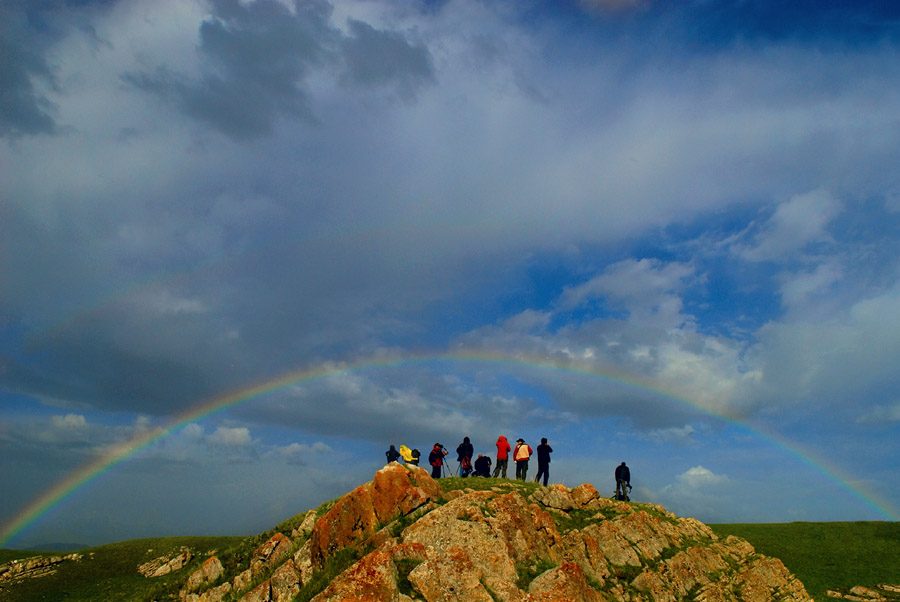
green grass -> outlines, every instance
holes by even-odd
[[[516,586],[522,590],[527,591],[529,585],[534,579],[548,570],[556,567],[558,565],[547,559],[539,558],[530,563],[522,563],[515,566],[517,574]]]
[[[244,540],[240,537],[170,537],[134,540],[85,549],[78,552],[84,557],[79,561],[67,561],[59,565],[54,574],[4,585],[0,593],[0,602],[33,602],[49,600],[56,602],[130,602],[160,598],[170,591],[177,593],[178,586],[205,560],[207,552],[214,549],[222,550]],[[137,572],[137,565],[164,555],[174,554],[184,547],[191,549],[195,556],[188,567],[166,576],[150,579]],[[13,556],[24,557],[35,554],[4,551],[4,557]]]
[[[412,597],[417,594],[413,585],[409,580],[409,575],[422,561],[417,559],[409,558],[403,558],[395,560],[398,573],[398,589],[400,593]]]
[[[307,602],[321,592],[341,573],[362,558],[369,550],[362,550],[351,547],[341,549],[325,560],[324,569],[315,571],[308,582],[304,584],[299,593],[294,597],[294,602]]]
[[[445,493],[456,490],[471,489],[476,491],[491,490],[495,488],[505,489],[509,491],[518,491],[525,497],[527,497],[541,487],[532,481],[525,482],[512,479],[508,479],[487,477],[446,477],[438,480],[439,484]]]
[[[35,551],[27,551],[4,549],[0,549],[0,565],[6,564],[13,560],[18,560],[36,556],[63,556],[70,553],[43,552]]]
[[[803,582],[809,594],[818,602],[834,601],[825,595],[826,589],[845,590],[856,585],[872,587],[882,584],[900,584],[900,523],[882,522],[836,522],[818,523],[797,522],[777,524],[721,524],[709,525],[718,536],[736,535],[749,541],[759,553],[781,559],[785,566]]]

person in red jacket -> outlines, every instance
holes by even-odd
[[[442,469],[444,457],[448,453],[440,443],[436,443],[429,455],[429,462],[432,467],[431,477],[435,478],[440,478],[442,475]]]
[[[516,463],[516,479],[525,481],[527,472],[529,459],[533,452],[532,448],[521,438],[518,438],[513,457]]]
[[[497,449],[497,462],[492,477],[497,478],[502,468],[502,477],[507,479],[507,473],[508,457],[511,450],[511,447],[505,436],[500,435],[496,443]]]

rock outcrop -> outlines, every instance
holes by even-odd
[[[184,548],[175,554],[170,556],[161,556],[142,564],[137,567],[138,572],[147,577],[160,577],[181,569],[186,566],[193,556],[189,549]]]
[[[757,554],[749,543],[733,536],[722,540],[698,520],[679,518],[656,505],[619,502],[601,497],[593,486],[587,484],[571,489],[558,485],[544,487],[504,480],[491,489],[445,492],[423,469],[394,463],[378,471],[373,480],[346,494],[325,510],[296,517],[300,525],[275,534],[255,550],[230,578],[220,572],[211,558],[191,575],[181,597],[188,602],[217,602],[227,595],[242,602],[288,602],[302,591],[315,602],[381,601],[404,602],[482,601],[487,602],[678,602],[685,599],[709,602],[746,601],[812,602],[801,583],[778,560]]]
[[[48,575],[54,572],[59,564],[68,561],[74,561],[81,560],[82,556],[79,554],[68,554],[70,555],[44,557],[40,556],[18,560],[14,560],[6,564],[0,565],[0,582],[8,581],[11,582]]]
[[[827,590],[826,595],[833,598],[849,600],[853,602],[892,602],[900,600],[900,585],[879,584],[876,588],[872,588],[863,586],[854,586],[845,591]]]

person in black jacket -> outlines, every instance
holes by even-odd
[[[628,501],[627,489],[631,489],[630,482],[630,471],[625,462],[624,461],[615,469],[616,487],[616,499],[621,500]]]
[[[396,450],[394,445],[390,445],[389,450],[385,452],[388,464],[400,460],[401,454]]]
[[[480,453],[474,463],[474,469],[473,476],[490,477],[491,475],[491,461],[490,457],[481,454]]]
[[[457,448],[458,459],[461,477],[466,477],[472,472],[472,458],[474,450],[469,438],[470,437],[464,437],[463,441]]]
[[[548,482],[550,458],[550,454],[553,450],[548,443],[547,438],[542,438],[541,443],[537,448],[538,471],[535,480],[536,483],[540,483],[541,478],[543,475],[543,484],[546,488]]]

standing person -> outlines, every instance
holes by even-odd
[[[516,479],[525,481],[528,467],[528,462],[530,457],[533,452],[532,448],[524,442],[524,439],[518,438],[513,457],[516,464]]]
[[[466,436],[456,450],[458,455],[458,460],[460,468],[460,477],[466,477],[472,472],[472,464],[473,446],[470,442],[470,438]]]
[[[447,453],[440,443],[435,443],[429,455],[429,462],[432,466],[432,470],[431,474],[432,478],[440,478],[442,475],[443,458]]]
[[[493,477],[497,478],[502,468],[502,477],[507,479],[507,473],[508,457],[511,450],[511,447],[505,436],[500,435],[496,443],[497,451],[497,464],[493,472]]]
[[[619,500],[629,501],[626,488],[630,488],[630,471],[625,462],[624,461],[615,469],[616,487],[616,499]]]
[[[389,464],[393,462],[398,461],[401,456],[400,452],[396,450],[394,445],[390,445],[389,450],[385,452],[387,459],[387,463]]]
[[[537,448],[538,472],[535,481],[539,483],[543,475],[543,484],[546,488],[548,482],[550,458],[550,454],[553,450],[548,443],[547,438],[542,438],[541,443]]]

